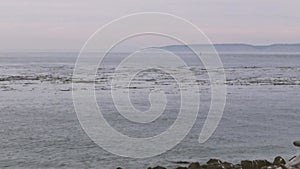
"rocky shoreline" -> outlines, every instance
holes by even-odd
[[[286,162],[286,160],[279,156],[278,156],[276,157],[275,157],[273,162],[270,162],[266,160],[252,160],[254,161],[248,160],[242,160],[239,164],[235,164],[217,159],[211,159],[205,163],[193,162],[175,162],[179,165],[173,169],[300,169],[300,166],[298,162],[300,157],[300,156],[294,157]],[[170,169],[163,166],[157,166],[155,167],[148,167],[148,169]],[[120,167],[119,167],[116,169],[124,169]]]

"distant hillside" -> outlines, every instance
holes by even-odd
[[[300,53],[300,44],[280,44],[264,45],[260,45],[240,44],[214,44],[215,49],[220,53],[238,53],[242,52],[251,53]],[[183,52],[187,52],[190,50],[184,45],[170,45],[172,46],[168,46],[158,47],[158,48],[167,50],[172,51]],[[193,44],[192,47],[205,52],[205,50],[208,46],[209,45],[197,44]]]

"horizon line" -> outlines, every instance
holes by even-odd
[[[241,45],[255,47],[268,47],[281,45],[284,46],[300,46],[300,42],[294,43],[272,43],[264,45],[258,44],[247,43],[239,42],[230,43],[232,42],[226,43],[225,41],[224,43],[220,43],[202,44],[186,44],[188,45],[182,44],[173,44],[175,45],[170,44],[170,45],[159,46],[147,47],[150,48],[158,48],[171,47],[180,46],[199,45],[212,45],[216,46],[225,45]],[[75,49],[67,49],[69,50],[61,49],[24,49],[17,48],[13,49],[0,49],[0,53],[13,53],[26,52],[31,53],[40,52],[62,52],[67,53],[80,52],[81,48]],[[121,53],[123,52],[125,53],[129,51],[123,51],[122,49]]]

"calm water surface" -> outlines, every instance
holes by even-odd
[[[200,85],[201,106],[196,124],[184,140],[173,149],[159,156],[146,159],[134,159],[119,157],[105,151],[90,140],[81,127],[77,119],[73,105],[71,89],[71,78],[77,53],[1,53],[0,58],[0,161],[0,168],[115,168],[121,166],[125,168],[145,168],[159,164],[172,167],[175,161],[197,161],[204,162],[210,158],[218,158],[236,163],[243,159],[266,159],[271,160],[279,154],[287,159],[298,153],[290,142],[300,139],[300,55],[284,54],[225,54],[221,55],[227,77],[228,93],[224,115],[216,131],[210,139],[204,144],[199,144],[197,140],[207,113],[210,102],[210,97],[209,83],[206,72],[202,65],[193,65],[196,59],[188,54],[180,54],[197,75],[198,81],[190,81],[191,85]],[[141,72],[132,85],[136,87],[132,91],[132,102],[137,109],[144,110],[150,107],[147,98],[147,94],[152,88],[161,87],[166,91],[169,99],[166,111],[163,116],[150,125],[143,125],[133,124],[127,121],[118,114],[110,98],[109,87],[110,78],[114,71],[113,67],[126,55],[121,53],[109,56],[99,68],[97,79],[96,88],[98,103],[105,111],[104,116],[113,127],[124,134],[136,137],[147,137],[156,135],[167,129],[176,119],[178,104],[178,90],[170,77],[164,76],[158,71]]]

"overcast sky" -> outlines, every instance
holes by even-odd
[[[120,1],[112,0],[107,1],[99,0],[0,0],[0,51],[21,50],[51,50],[78,51],[90,35],[100,27],[112,20],[128,14],[139,12],[164,12],[176,15],[185,18],[193,23],[203,30],[213,43],[245,43],[260,44],[283,43],[296,43],[300,42],[300,0],[294,0],[201,0],[118,0]]]

